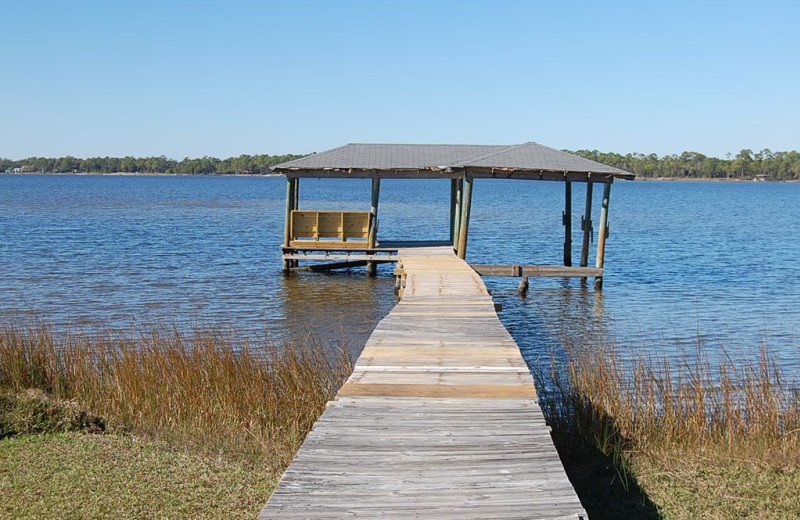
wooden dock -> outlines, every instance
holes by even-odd
[[[537,402],[533,380],[518,348],[496,314],[493,301],[479,275],[449,247],[400,249],[398,265],[406,280],[402,298],[389,315],[378,324],[356,364],[353,373],[315,425],[258,518],[418,518],[576,519],[587,518],[561,464]]]

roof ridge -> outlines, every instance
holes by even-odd
[[[478,155],[470,157],[461,161],[461,164],[456,164],[452,166],[465,166],[469,165],[469,163],[487,159],[500,154],[505,153],[509,151],[526,145],[531,143],[521,143],[523,144],[509,145],[505,145],[502,149],[492,152]]]
[[[561,150],[538,143],[532,141],[524,144],[534,144],[540,147],[560,153],[565,153],[569,155],[573,156],[578,159],[609,168],[621,173],[630,173],[625,170],[615,167],[590,159],[580,156],[570,151]]]
[[[355,145],[364,146],[414,146],[437,147],[481,147],[485,148],[492,147],[505,147],[510,146],[501,144],[497,145],[485,144],[468,144],[438,143],[376,143],[349,143],[345,146]]]
[[[316,155],[327,154],[327,153],[342,149],[348,146],[353,143],[349,143],[344,145],[317,153],[318,152],[312,152],[308,154],[293,160],[274,165],[268,168],[269,170],[273,170],[278,168],[289,167],[291,166],[291,164],[302,160],[312,155]]]

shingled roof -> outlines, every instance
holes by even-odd
[[[351,144],[277,165],[272,168],[273,172],[290,176],[316,177],[452,178],[466,175],[482,178],[508,178],[610,182],[616,179],[632,179],[634,174],[535,143],[530,142],[518,145],[448,145],[400,144]]]

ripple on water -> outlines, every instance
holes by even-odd
[[[329,276],[309,274],[284,278],[280,271],[279,244],[283,236],[284,180],[276,178],[240,177],[180,177],[0,176],[0,314],[37,315],[54,323],[126,327],[134,323],[174,321],[188,327],[196,323],[218,323],[277,338],[289,337],[289,331],[314,331],[327,342],[358,352],[375,323],[394,306],[391,267],[382,265],[378,279],[366,279],[360,269]],[[501,316],[531,364],[548,363],[550,352],[568,342],[588,348],[611,341],[628,356],[654,352],[678,360],[699,348],[741,359],[752,358],[765,343],[784,366],[799,373],[800,285],[794,282],[800,250],[800,230],[794,220],[800,197],[799,184],[755,183],[628,183],[614,183],[604,293],[582,288],[578,281],[533,279],[527,300],[516,296],[516,279],[487,279],[496,300],[504,306]],[[561,263],[563,186],[548,183],[477,180],[475,187],[468,259],[482,263]],[[380,225],[382,237],[444,239],[448,237],[449,184],[445,181],[390,181],[382,184]],[[301,182],[301,208],[367,210],[370,182],[308,179]],[[584,204],[581,186],[573,189],[574,224]],[[579,231],[575,225],[573,258],[578,257]]]

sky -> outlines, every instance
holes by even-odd
[[[0,0],[3,22],[0,43],[0,158],[117,156],[226,157],[250,154],[311,153],[353,142],[485,144],[512,144],[534,141],[559,149],[670,154],[692,151],[723,158],[744,149],[782,151],[800,149],[800,2],[766,0],[759,2],[681,0],[658,2],[337,0],[225,1],[79,1]]]

